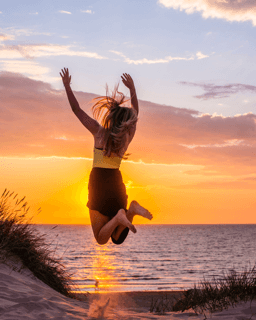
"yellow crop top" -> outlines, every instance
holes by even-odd
[[[122,160],[123,159],[117,156],[109,156],[111,157],[104,156],[104,151],[101,149],[95,148],[94,146],[94,150],[93,167],[94,167],[117,169],[119,168]]]

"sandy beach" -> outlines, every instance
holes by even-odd
[[[167,319],[171,320],[178,319],[204,319],[204,315],[195,315],[192,309],[184,312],[168,312],[164,315],[150,313],[150,307],[152,299],[155,301],[164,297],[172,298],[182,296],[182,291],[168,291],[162,292],[156,291],[103,293],[97,292],[86,295],[78,295],[85,301],[80,301],[66,297],[57,292],[35,277],[29,270],[25,268],[20,271],[16,271],[22,266],[17,260],[0,263],[0,312],[2,320],[13,319],[11,320],[34,319],[128,319]],[[227,320],[235,319],[239,320],[246,319],[256,319],[256,302],[253,301],[250,308],[250,303],[241,303],[234,308],[232,306],[227,310],[208,315],[207,318]]]

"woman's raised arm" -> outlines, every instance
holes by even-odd
[[[81,109],[77,100],[75,97],[73,92],[70,86],[71,81],[71,77],[69,74],[68,68],[65,68],[61,70],[60,74],[65,88],[70,105],[73,111],[78,118],[81,122],[93,135],[97,133],[99,129],[100,126],[98,122],[89,116]]]
[[[125,73],[123,73],[123,75],[121,77],[122,81],[127,88],[129,88],[130,92],[131,100],[131,104],[132,108],[134,108],[137,112],[137,116],[139,111],[138,101],[137,97],[134,83],[132,78],[129,74]]]

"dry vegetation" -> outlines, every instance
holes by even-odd
[[[173,307],[173,311],[193,309],[196,314],[205,314],[205,311],[212,313],[216,311],[221,311],[228,308],[230,306],[234,306],[240,302],[252,302],[252,300],[256,298],[256,264],[253,268],[245,268],[243,272],[239,273],[234,270],[231,270],[220,278],[213,277],[212,281],[201,281],[197,287],[195,284],[194,289],[185,291],[184,298],[176,302],[176,303]]]
[[[11,193],[5,189],[0,199],[0,252],[1,258],[0,262],[4,263],[13,258],[17,258],[21,260],[23,266],[17,271],[21,271],[24,268],[28,268],[34,275],[36,277],[58,292],[64,295],[73,298],[77,297],[70,291],[75,287],[70,277],[73,276],[67,272],[61,262],[61,260],[54,257],[54,251],[50,250],[50,245],[46,243],[45,238],[46,234],[38,235],[35,225],[31,224],[31,219],[26,218],[29,208],[24,196],[21,200],[17,199],[17,194]],[[38,213],[41,212],[39,208]]]
[[[180,311],[184,312],[186,310],[192,309],[196,315],[203,314],[207,320],[207,314],[226,309],[231,306],[235,306],[240,302],[252,302],[256,297],[256,265],[253,267],[245,268],[243,272],[237,272],[234,270],[230,270],[227,274],[223,273],[223,277],[217,278],[213,277],[210,281],[205,280],[205,279],[192,289],[184,291],[182,299],[176,300],[176,302],[170,301],[167,298],[152,302],[150,311],[156,313],[163,314],[168,311]],[[252,314],[250,318],[256,314]]]

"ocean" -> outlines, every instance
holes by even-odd
[[[239,272],[254,266],[256,261],[256,225],[136,225],[137,231],[136,235],[130,232],[125,242],[119,246],[115,245],[110,241],[104,246],[97,245],[90,225],[59,225],[53,229],[54,225],[35,225],[36,229],[41,233],[46,235],[45,238],[55,252],[55,257],[62,258],[62,263],[69,272],[73,274],[72,279],[80,292],[103,291],[130,291],[153,290],[184,290],[192,288],[202,280],[211,280],[213,276],[220,278],[230,270],[234,269]]]

